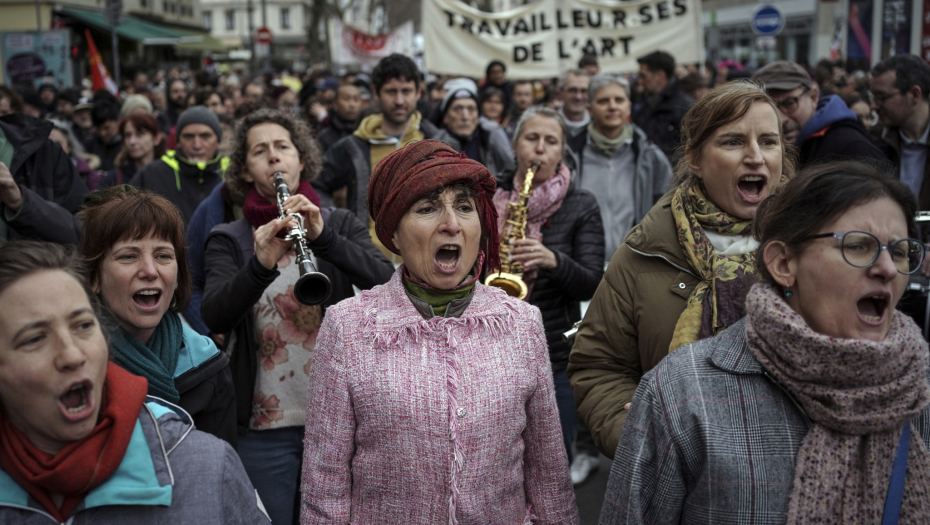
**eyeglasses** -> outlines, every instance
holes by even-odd
[[[887,101],[901,93],[899,90],[894,93],[888,94],[872,93],[872,96],[878,104],[883,104]]]
[[[566,92],[572,95],[585,95],[589,92],[587,88],[569,88],[565,90],[567,91]]]
[[[845,261],[853,267],[866,268],[874,264],[879,257],[882,250],[887,250],[898,272],[907,275],[914,273],[921,267],[927,248],[925,244],[915,239],[907,238],[897,240],[883,246],[877,237],[870,233],[862,231],[822,233],[809,238],[821,238],[834,237],[839,241],[841,252]]]
[[[786,114],[790,114],[797,110],[799,103],[799,99],[805,95],[810,91],[810,87],[805,87],[803,91],[797,96],[791,97],[787,97],[780,101],[776,103],[777,108]]]

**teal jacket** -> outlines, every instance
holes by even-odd
[[[180,523],[215,524],[266,524],[270,521],[236,453],[228,444],[207,434],[194,430],[190,416],[181,408],[155,397],[147,397],[139,416],[125,454],[116,472],[102,484],[92,490],[68,518],[67,524],[92,523],[101,525],[131,523],[145,523],[149,525],[176,525]],[[45,525],[58,522],[5,472],[0,469],[0,524]]]

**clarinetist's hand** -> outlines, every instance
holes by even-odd
[[[314,204],[304,195],[296,194],[288,198],[284,203],[285,212],[289,214],[294,213],[300,213],[304,218],[304,225],[307,231],[307,242],[312,241],[316,239],[322,231],[324,225],[320,209]]]
[[[292,218],[285,218],[283,219],[275,219],[256,229],[254,236],[255,238],[255,254],[261,264],[265,267],[270,270],[276,269],[278,261],[285,255],[292,245],[294,241],[287,241],[275,236],[281,230],[296,224],[296,219]]]
[[[531,269],[535,267],[546,269],[554,269],[557,265],[557,260],[554,253],[543,245],[542,243],[534,239],[527,238],[515,241],[514,246],[511,251],[512,260],[520,263],[526,269]]]

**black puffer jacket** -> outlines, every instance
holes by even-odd
[[[528,302],[540,308],[554,373],[565,370],[571,346],[563,340],[563,333],[581,319],[580,302],[592,299],[604,273],[604,232],[599,208],[595,196],[588,191],[578,188],[574,176],[561,206],[542,228],[542,244],[556,255],[557,265],[554,270],[540,270]],[[508,172],[499,187],[507,191],[513,191],[513,172]]]
[[[261,265],[254,254],[252,227],[243,219],[231,223],[221,224],[213,228],[206,242],[205,262],[206,280],[201,312],[203,320],[213,333],[227,334],[226,344],[236,393],[238,430],[240,434],[247,433],[257,370],[257,335],[253,307],[261,298],[265,290],[280,274],[277,270],[269,270]],[[331,278],[332,294],[323,305],[325,318],[325,308],[354,295],[353,284],[361,289],[368,289],[387,282],[393,274],[394,267],[372,243],[367,228],[349,210],[325,208],[321,211],[325,226],[319,237],[308,245],[317,258],[317,270]],[[235,348],[228,348],[231,333],[235,335]]]

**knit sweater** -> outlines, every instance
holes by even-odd
[[[401,267],[390,282],[330,307],[320,331],[311,368],[302,487],[302,524],[335,523],[363,525],[389,523],[420,524],[578,524],[578,518],[562,439],[548,354],[539,310],[500,291],[477,283],[468,309],[459,317],[434,317],[426,321],[409,301],[401,281]]]

